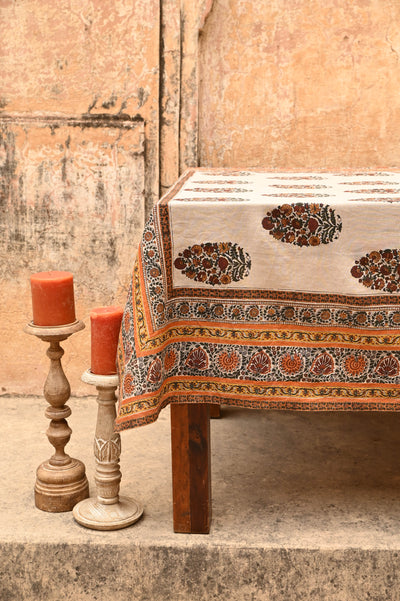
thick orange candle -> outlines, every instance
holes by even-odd
[[[116,306],[108,306],[106,307],[100,307],[92,310],[90,314],[91,324],[91,369],[92,373],[102,375],[110,375],[116,373],[116,361],[119,335],[123,312],[123,308]]]
[[[34,274],[30,277],[32,294],[33,324],[41,326],[58,326],[72,323],[76,321],[74,298],[73,277],[72,273],[63,271],[48,271]]]

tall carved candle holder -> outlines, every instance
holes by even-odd
[[[71,511],[76,504],[89,496],[89,488],[84,464],[77,459],[72,458],[64,452],[64,448],[69,441],[72,432],[67,422],[67,418],[71,415],[71,410],[66,404],[70,396],[70,386],[62,368],[61,361],[64,351],[59,344],[74,333],[80,331],[85,327],[82,321],[78,320],[70,324],[55,326],[41,326],[31,322],[25,328],[25,332],[36,336],[42,340],[49,343],[47,354],[50,360],[50,369],[44,387],[44,396],[50,407],[46,408],[45,416],[51,420],[46,433],[50,442],[55,449],[54,455],[38,467],[35,488],[35,504],[39,509],[50,512],[62,512]]]
[[[98,392],[98,408],[96,429],[94,443],[94,452],[96,465],[95,478],[97,489],[97,498],[89,498],[82,501],[73,508],[73,516],[78,523],[88,528],[99,530],[114,530],[123,528],[133,524],[143,515],[143,507],[131,498],[119,496],[121,476],[119,461],[121,450],[120,434],[114,432],[114,426],[116,415],[116,397],[115,392],[118,386],[118,375],[99,375],[92,373],[89,368],[82,376],[82,380],[88,384],[95,385]]]

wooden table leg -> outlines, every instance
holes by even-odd
[[[210,464],[209,404],[203,404],[171,404],[171,432],[172,454],[173,508],[174,531],[184,533],[209,533],[211,518],[211,489]]]
[[[221,409],[219,404],[210,404],[210,418],[220,418],[221,416]]]

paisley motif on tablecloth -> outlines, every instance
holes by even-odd
[[[179,352],[177,351],[173,348],[169,348],[165,354],[164,359],[164,369],[166,373],[167,373],[171,372],[174,367],[175,367],[179,360]]]
[[[333,373],[335,369],[335,364],[334,360],[332,356],[329,352],[325,351],[318,355],[314,360],[311,367],[310,371],[314,374],[318,376],[325,375],[323,376],[329,375]]]
[[[191,369],[204,370],[208,368],[209,364],[209,358],[207,352],[200,346],[198,346],[190,351],[186,360],[185,365]]]
[[[385,378],[393,378],[398,376],[400,372],[400,364],[397,358],[392,354],[385,357],[381,358],[378,364],[375,369],[376,373],[381,376]]]
[[[358,281],[366,287],[383,292],[395,293],[400,291],[400,249],[385,249],[383,250],[374,250],[367,254],[356,260],[351,270],[351,275],[359,280]]]
[[[187,278],[213,286],[218,285],[227,285],[233,282],[237,282],[241,280],[249,274],[251,266],[251,260],[249,254],[242,249],[238,244],[229,242],[221,242],[213,243],[209,242],[194,245],[179,253],[174,262],[174,267],[182,272]]]
[[[149,382],[153,383],[157,383],[161,380],[162,376],[162,365],[161,361],[159,357],[156,357],[152,362],[150,365],[148,372],[147,378]]]
[[[259,375],[269,373],[271,370],[271,361],[268,354],[264,351],[259,351],[252,356],[247,366],[247,369],[254,374]]]
[[[335,210],[328,205],[318,203],[314,204],[302,203],[296,203],[281,205],[268,212],[262,221],[262,226],[276,239],[282,242],[291,244],[302,247],[315,246],[322,244],[329,244],[338,238],[342,228],[342,222],[340,217]]]

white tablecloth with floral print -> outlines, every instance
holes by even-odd
[[[166,195],[156,204],[143,232],[124,314],[119,351],[120,394],[116,428],[120,430],[154,421],[168,402],[209,402],[260,408],[314,410],[399,410],[400,383],[400,172],[387,171],[287,173],[256,170],[195,169],[187,171]]]

